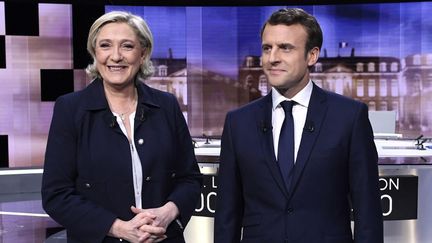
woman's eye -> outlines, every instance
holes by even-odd
[[[128,49],[129,50],[134,48],[135,47],[131,44],[125,44],[121,46],[125,49]]]
[[[109,43],[100,43],[99,46],[101,48],[106,48],[110,47]]]

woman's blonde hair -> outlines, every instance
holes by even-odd
[[[150,60],[153,48],[153,37],[151,32],[146,22],[140,17],[136,15],[127,12],[119,11],[113,11],[105,14],[100,17],[94,22],[89,31],[87,43],[87,50],[93,59],[93,64],[89,64],[86,69],[86,72],[91,79],[97,78],[101,78],[100,74],[96,67],[96,59],[95,54],[96,40],[100,30],[103,26],[109,23],[126,23],[133,29],[136,34],[138,38],[142,48],[145,48],[145,58],[143,64],[142,64],[136,78],[145,79],[152,76],[154,69],[152,63]]]

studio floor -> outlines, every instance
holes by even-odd
[[[62,228],[46,214],[42,208],[40,197],[40,193],[21,193],[19,194],[2,194],[0,197],[0,243],[47,243],[62,242],[54,240],[55,236]]]

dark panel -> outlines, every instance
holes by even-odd
[[[60,96],[74,91],[73,70],[51,69],[41,69],[41,101],[54,101]]]
[[[0,68],[6,68],[6,59],[5,42],[5,36],[0,36]]]
[[[38,6],[37,2],[5,2],[5,28],[6,35],[34,36],[39,36],[39,27]]]
[[[0,168],[8,167],[9,166],[9,162],[8,139],[8,135],[0,135]]]
[[[104,5],[94,4],[73,4],[73,57],[74,69],[82,69],[86,68],[88,64],[92,62],[91,56],[88,54],[86,46],[87,42],[88,33],[91,26],[96,19],[105,13],[105,9]]]

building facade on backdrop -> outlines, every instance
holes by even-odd
[[[418,131],[428,132],[432,130],[429,123],[432,119],[432,99],[428,98],[432,96],[432,54],[418,55],[411,55],[401,60],[395,57],[363,56],[354,56],[354,48],[349,57],[320,57],[318,61],[311,69],[311,79],[319,86],[323,88],[345,96],[351,97],[367,104],[370,111],[396,111],[396,125],[398,131],[408,133]],[[268,93],[270,89],[262,69],[260,56],[247,56],[244,61],[239,74],[239,83],[250,90],[249,101],[253,100]]]

